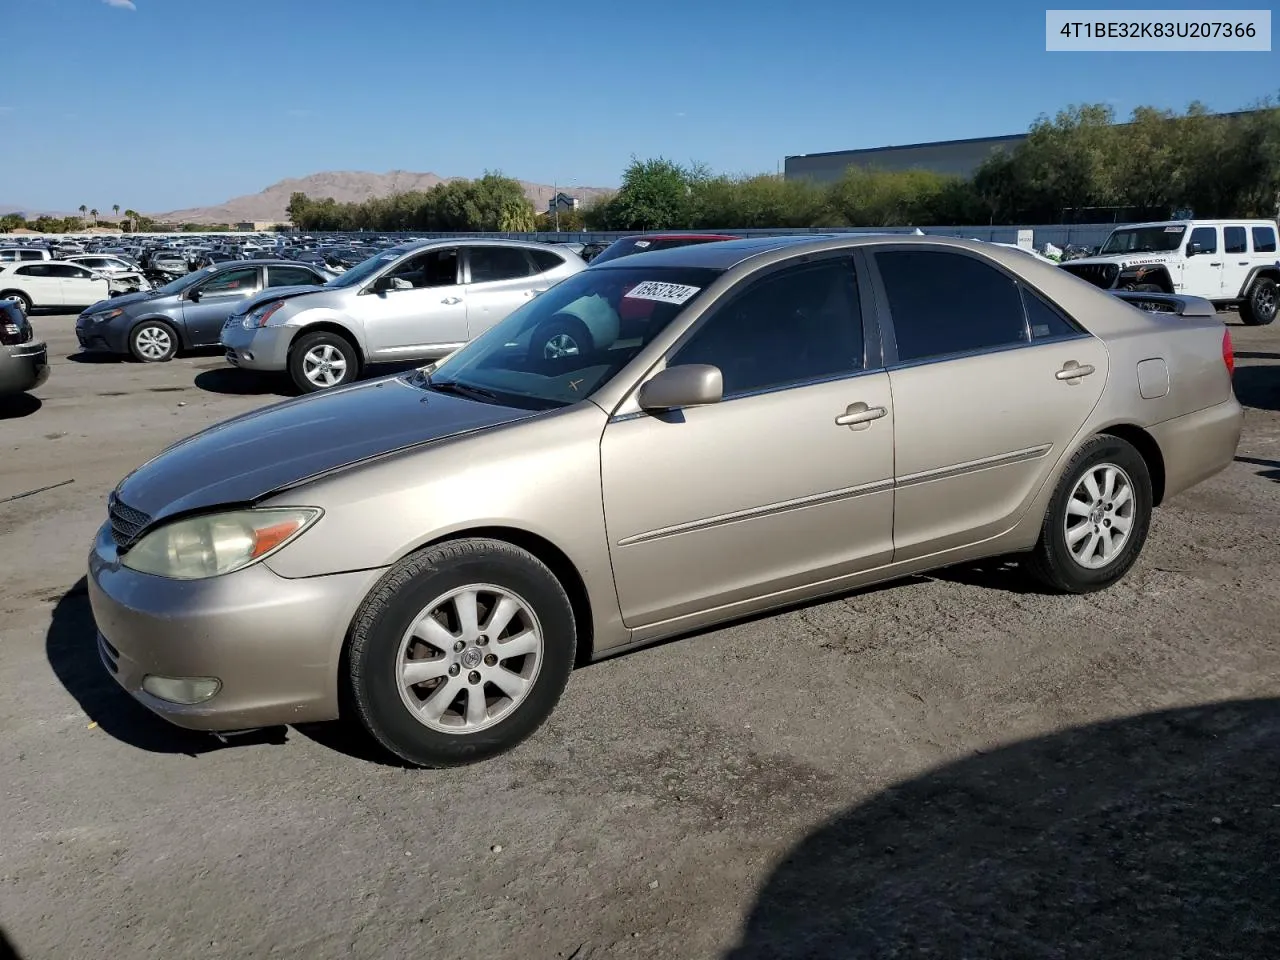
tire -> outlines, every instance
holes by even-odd
[[[0,295],[0,299],[5,299],[13,301],[19,304],[23,311],[24,315],[30,315],[33,307],[33,304],[29,296],[19,291],[7,291]]]
[[[327,331],[319,331],[299,336],[289,351],[288,372],[296,388],[305,394],[345,385],[356,379],[359,373],[359,357],[353,344],[341,335]]]
[[[556,362],[567,358],[588,355],[594,351],[594,340],[588,328],[580,319],[568,314],[556,314],[535,330],[529,346],[529,359],[533,362]]]
[[[145,363],[168,362],[176,356],[178,349],[178,337],[175,329],[167,323],[157,320],[147,320],[137,325],[131,330],[128,343],[131,355],[139,362]]]
[[[424,767],[454,766],[476,762],[513,748],[537,730],[554,709],[568,681],[576,653],[576,625],[570,600],[552,572],[532,554],[508,543],[485,539],[464,539],[429,547],[400,561],[376,585],[353,622],[347,654],[350,703],[363,726],[383,747],[409,764]],[[483,634],[503,597],[519,611],[496,637]],[[475,617],[480,629],[469,631],[457,617],[459,601],[465,608],[470,590],[480,599]],[[519,642],[533,652],[489,661],[505,642]],[[426,678],[409,686],[403,673],[406,663],[431,663],[420,672]],[[529,685],[521,693],[512,678],[518,675]],[[413,631],[413,624],[431,623],[430,629]],[[431,615],[435,609],[447,614],[442,622]]]
[[[1141,454],[1130,443],[1111,435],[1099,435],[1086,442],[1068,463],[1050,502],[1038,542],[1031,554],[1029,571],[1046,586],[1057,592],[1079,594],[1105,589],[1124,577],[1141,552],[1149,530],[1152,507],[1152,488],[1149,470]],[[1085,477],[1092,478],[1102,494],[1106,494],[1105,477],[1111,470],[1115,485],[1107,499],[1097,498],[1092,512],[1080,513],[1089,504],[1077,494],[1092,500]],[[1122,542],[1114,545],[1114,554],[1106,554],[1106,539],[1113,539],[1122,521],[1129,523]],[[1131,494],[1120,503],[1126,486]],[[1076,528],[1083,525],[1086,529],[1077,533]]]
[[[1276,318],[1280,294],[1276,281],[1266,277],[1259,277],[1254,281],[1245,300],[1240,303],[1239,312],[1242,322],[1251,326],[1270,325]]]

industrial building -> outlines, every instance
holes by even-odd
[[[785,158],[784,175],[786,179],[808,179],[819,183],[837,181],[848,167],[855,166],[893,171],[912,169],[924,169],[943,174],[971,176],[982,162],[997,149],[1011,149],[1027,138],[1025,134],[931,142],[856,150],[847,150],[789,156]]]

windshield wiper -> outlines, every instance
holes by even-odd
[[[438,391],[463,396],[488,402],[498,402],[498,394],[483,388],[461,383],[455,380],[436,380],[427,375],[427,386]]]

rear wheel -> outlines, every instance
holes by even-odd
[[[570,601],[555,575],[533,555],[504,541],[466,539],[430,547],[401,561],[378,583],[354,621],[348,655],[351,700],[363,725],[384,747],[407,762],[419,766],[447,766],[475,762],[510,749],[534,732],[554,709],[572,671],[576,646],[576,627]]]
[[[0,299],[3,299],[18,303],[25,314],[30,314],[33,304],[30,298],[25,294],[19,291],[7,291],[0,295]]]
[[[1239,311],[1241,319],[1245,324],[1253,326],[1268,325],[1276,318],[1279,299],[1277,283],[1270,278],[1260,277],[1254,281],[1246,298],[1241,304]]]
[[[177,354],[178,342],[176,331],[169,325],[161,321],[144,321],[131,331],[129,339],[130,352],[135,359],[144,363],[165,362],[171,360]]]
[[[535,330],[530,345],[530,359],[536,362],[551,362],[584,356],[593,351],[593,339],[588,328],[579,318],[566,314],[556,314]]]
[[[1092,438],[1075,454],[1061,478],[1046,513],[1039,540],[1031,555],[1030,571],[1047,586],[1056,591],[1079,594],[1103,589],[1120,580],[1138,558],[1148,534],[1152,507],[1152,486],[1146,462],[1133,446],[1118,437],[1103,435]]]
[[[343,385],[354,380],[359,372],[359,359],[355,348],[346,338],[328,331],[320,331],[301,336],[290,351],[288,370],[294,384],[301,392],[314,392]]]

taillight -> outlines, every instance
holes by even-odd
[[[7,345],[12,345],[22,343],[24,339],[22,335],[22,328],[15,324],[4,320],[0,325],[0,344]]]
[[[1223,361],[1228,371],[1229,376],[1233,376],[1235,364],[1232,338],[1229,330],[1225,330],[1222,342],[1222,353]]]

